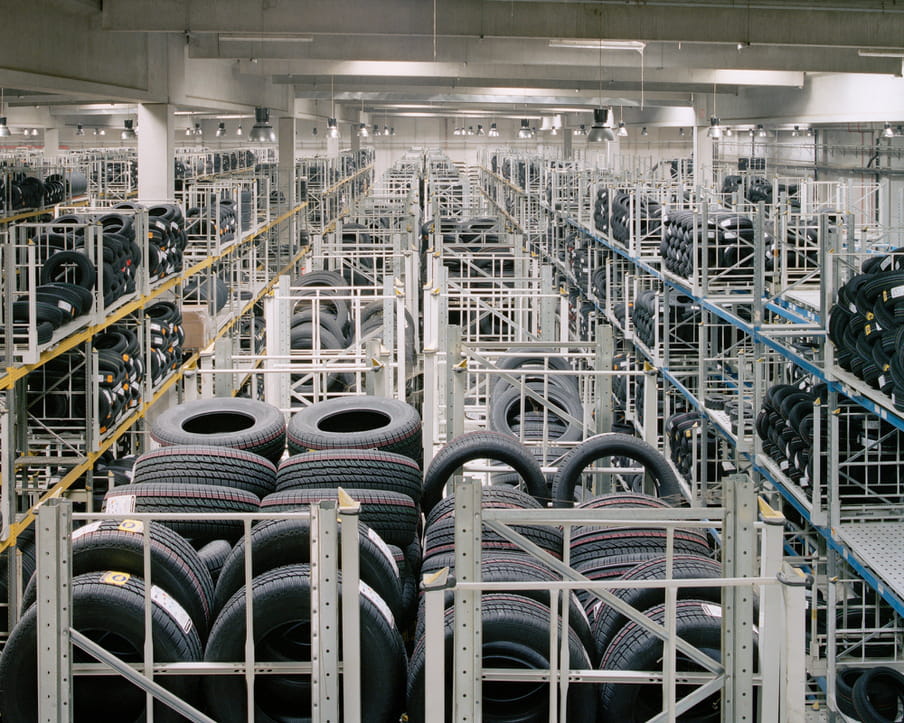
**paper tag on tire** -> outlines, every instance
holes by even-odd
[[[105,502],[104,507],[104,512],[111,514],[122,514],[135,512],[136,495],[122,495],[108,498]]]
[[[99,529],[103,522],[102,520],[97,520],[73,531],[70,539],[74,541],[85,535],[95,532]]]
[[[722,618],[722,608],[718,606],[702,603],[700,605],[702,611],[707,615],[711,617],[718,618]]]
[[[153,602],[169,614],[186,635],[191,630],[192,622],[190,617],[181,605],[177,602],[165,591],[156,585],[152,585],[150,597]]]

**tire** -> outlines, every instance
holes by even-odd
[[[531,453],[521,444],[507,435],[498,432],[478,431],[461,435],[444,446],[435,456],[425,474],[422,507],[427,515],[442,498],[445,485],[455,472],[469,461],[485,458],[505,463],[511,465],[520,476],[529,494],[539,500],[544,499],[548,496],[546,480],[538,463]]]
[[[260,401],[240,398],[216,398],[185,403],[166,410],[151,426],[151,439],[165,446],[180,445],[225,446],[259,454],[276,464],[284,453],[286,424],[282,413],[275,407]]]
[[[216,586],[223,566],[227,558],[232,550],[232,546],[228,541],[220,539],[211,541],[203,546],[197,551],[199,557],[206,567],[211,577],[213,585]]]
[[[497,486],[481,487],[482,508],[531,509],[542,509],[542,505],[532,496],[515,488],[501,485]],[[427,516],[424,529],[428,529],[441,520],[454,517],[455,511],[455,494],[445,497],[436,504]]]
[[[419,466],[410,457],[385,451],[361,449],[336,449],[311,452],[295,455],[282,461],[276,476],[276,491],[291,489],[347,487],[396,492],[407,495],[417,504],[421,498],[423,482]]]
[[[188,484],[178,485],[155,483],[115,487],[106,493],[104,500],[104,511],[121,513],[140,512],[255,513],[260,511],[260,500],[254,495],[245,491],[209,485]],[[242,533],[243,525],[240,520],[207,519],[203,520],[175,520],[162,523],[190,540],[196,548],[216,539],[225,539],[233,543]]]
[[[895,669],[883,666],[866,669],[853,686],[853,703],[858,719],[864,723],[886,723],[897,719],[899,704],[904,703],[904,676]]]
[[[206,567],[190,544],[179,534],[157,522],[150,522],[151,581],[169,594],[190,616],[203,643],[213,617],[214,586]],[[76,575],[112,569],[138,577],[144,576],[144,526],[141,520],[103,520],[85,525],[72,533],[71,561],[72,574]],[[36,601],[37,577],[33,576],[23,592],[22,610]]]
[[[564,357],[552,355],[555,351],[548,349],[537,349],[528,354],[502,358],[497,365],[497,369],[508,370],[527,368],[538,368],[537,378],[542,381],[543,370],[572,371],[572,367]],[[549,378],[551,386],[556,385],[564,390],[573,392],[574,396],[579,396],[577,377],[571,376],[554,376]],[[507,389],[517,385],[504,378],[500,378],[492,387],[491,397],[497,396]],[[529,380],[533,377],[525,377],[525,381]]]
[[[649,719],[661,711],[661,684],[602,683],[600,687],[600,713],[605,719],[629,723],[640,723]],[[660,670],[663,651],[663,641],[647,629],[631,622],[623,627],[603,656],[600,666],[602,670]],[[721,661],[721,608],[705,601],[686,600],[677,602],[675,625],[677,635],[705,652],[717,661]],[[717,692],[684,714],[688,720],[704,721],[719,721],[721,717],[720,693]],[[648,610],[643,614],[660,624],[664,623],[665,607],[661,605]],[[699,666],[686,661],[683,656],[677,655],[677,668],[679,672],[699,671]],[[679,699],[692,691],[690,687],[678,686],[677,695]],[[752,692],[743,690],[738,693],[744,697]]]
[[[309,660],[311,591],[310,586],[310,568],[306,565],[288,565],[255,577],[252,585],[254,628],[255,661]],[[360,660],[366,661],[361,677],[362,722],[381,723],[398,720],[404,708],[405,651],[401,636],[376,595],[362,583],[360,602]],[[256,679],[254,720],[318,720],[311,712],[310,683],[306,676],[279,676],[265,675]],[[231,662],[244,659],[247,608],[243,589],[230,598],[214,624],[205,654],[206,662]],[[245,723],[248,719],[246,690],[241,676],[207,676],[204,680],[204,688],[212,716],[223,723]]]
[[[619,433],[607,433],[591,437],[575,448],[563,459],[553,483],[553,499],[557,507],[573,506],[576,486],[579,482],[583,470],[596,460],[609,456],[627,457],[642,464],[656,484],[658,496],[676,504],[682,499],[680,486],[677,478],[665,458],[651,446],[639,439]]]
[[[250,492],[260,499],[276,490],[276,467],[271,461],[257,454],[234,448],[190,445],[174,445],[160,448],[143,454],[137,459],[134,469],[133,484],[153,483],[170,484],[202,484],[233,488]]]
[[[144,633],[145,585],[142,579],[123,573],[105,571],[88,573],[74,577],[71,584],[73,627],[129,663],[143,661]],[[0,658],[0,714],[5,723],[21,723],[38,720],[38,695],[37,606],[32,606],[25,613],[11,634]],[[72,707],[74,720],[115,721],[145,721],[146,695],[117,674],[105,676],[74,676]],[[156,593],[152,593],[152,627],[154,660],[160,662],[196,662],[201,660],[201,642],[187,614],[172,599],[166,600],[167,610],[160,604],[167,599]],[[157,681],[179,697],[197,706],[197,680],[183,676],[163,676]],[[180,721],[184,719],[162,703],[155,703],[154,721]],[[91,660],[74,648],[74,661]]]
[[[671,507],[668,503],[661,498],[634,492],[616,492],[597,496],[589,499],[577,505],[578,509],[600,509],[612,507],[619,508],[650,508],[659,509]]]
[[[292,349],[304,350],[305,349],[314,349],[314,323],[308,322],[292,327],[290,333],[290,345]],[[330,331],[321,325],[319,332],[319,349],[345,349],[344,336],[336,336]]]
[[[509,668],[550,669],[549,645],[550,631],[549,608],[534,600],[505,592],[482,595],[481,608],[482,623],[481,643],[484,668]],[[497,722],[546,723],[549,713],[549,683],[483,682],[482,711],[484,720]],[[407,714],[410,723],[424,722],[425,698],[425,669],[426,653],[424,639],[420,638],[416,644],[409,663]],[[590,723],[596,721],[597,705],[594,685],[573,683],[568,687],[567,720],[571,723]],[[453,649],[454,607],[445,611],[444,620],[445,644],[445,720],[454,720],[452,694],[455,671]],[[568,630],[569,668],[586,670],[590,665],[590,658],[574,631]]]
[[[254,526],[251,533],[251,550],[253,566],[252,577],[285,565],[310,563],[310,518],[268,520]],[[360,545],[359,550],[360,579],[372,587],[387,604],[398,622],[402,594],[399,572],[391,551],[377,533],[363,524],[359,524]],[[245,583],[245,539],[243,536],[230,551],[224,562],[214,593],[214,608],[217,613],[226,603]]]
[[[580,565],[624,554],[626,550],[636,551],[648,549],[655,558],[665,554],[666,544],[666,537],[662,529],[653,532],[630,530],[623,531],[619,528],[607,528],[609,529],[591,530],[571,538],[571,565]],[[675,552],[708,557],[711,552],[707,541],[694,531],[676,529],[673,538]],[[660,531],[664,534],[654,534]]]
[[[598,600],[591,615],[594,621],[593,630],[596,649],[600,655],[604,653],[609,643],[628,619],[614,608]],[[719,563],[708,558],[689,555],[674,555],[673,560],[672,579],[709,578],[722,578],[722,569]],[[664,588],[622,588],[609,591],[615,596],[635,609],[642,611],[664,603]],[[639,564],[619,579],[624,580],[649,580],[664,579],[667,567],[665,558],[658,558]],[[717,587],[690,587],[684,586],[677,589],[678,599],[693,599],[709,601],[721,606],[722,589]]]
[[[379,449],[405,455],[422,465],[422,424],[416,409],[407,403],[394,399],[371,396],[356,396],[326,400],[301,410],[290,419],[287,430],[288,447],[291,454],[307,451],[338,448]]]
[[[42,284],[47,284],[55,282],[70,282],[89,290],[93,289],[96,282],[97,274],[94,266],[86,254],[78,251],[61,251],[55,253],[48,258],[42,266],[40,279]],[[67,279],[69,267],[73,268],[73,276],[71,281]]]
[[[424,559],[437,555],[454,553],[455,543],[456,524],[453,518],[449,517],[435,523],[426,530],[424,537]],[[558,559],[562,559],[562,531],[556,528],[532,525],[520,525],[514,524],[511,528]],[[491,529],[483,528],[481,536],[481,550],[503,550],[524,551],[518,545],[507,540]]]
[[[854,706],[853,697],[853,689],[857,681],[865,671],[865,668],[855,667],[848,667],[846,668],[838,669],[835,682],[836,703],[839,711],[849,718],[858,719],[858,714]]]
[[[332,347],[327,344],[322,345],[328,348],[344,348],[349,340],[347,338],[344,330],[338,321],[336,315],[327,310],[322,309],[316,319],[316,323],[324,330],[330,333],[336,340],[338,346]],[[292,330],[299,327],[315,323],[314,314],[314,310],[309,308],[293,314],[290,324]]]
[[[498,551],[493,553],[485,552],[481,560],[481,582],[530,582],[559,581],[563,578],[526,553]],[[595,664],[597,656],[592,653],[595,645],[588,617],[576,596],[571,594],[569,605],[569,625],[575,632]],[[532,589],[519,590],[514,587],[505,593],[533,599],[549,608],[550,604],[550,595],[548,590]],[[415,640],[419,639],[424,632],[424,621],[422,611],[418,611],[418,625],[415,635]],[[450,589],[444,594],[444,604],[447,609],[454,604],[454,592]],[[442,565],[454,571],[454,556],[450,565]],[[561,602],[559,602],[559,615],[562,611]]]
[[[361,502],[360,519],[377,533],[387,544],[405,547],[415,537],[419,516],[418,509],[409,496],[398,493],[356,489],[350,488],[345,491],[354,499]],[[337,489],[310,488],[302,490],[286,490],[272,494],[261,501],[261,512],[293,512],[322,500],[337,500]]]
[[[542,425],[543,415],[547,415],[548,424],[559,423],[565,426],[564,432],[554,435],[550,429],[549,442],[579,441],[583,439],[583,425],[572,421],[566,421],[555,412],[526,396],[522,407],[521,388],[510,386],[491,399],[489,414],[489,428],[516,437],[520,436],[512,429],[518,420],[530,413],[538,413]],[[545,392],[545,397],[551,404],[560,408],[576,419],[583,419],[583,405],[578,397],[556,385],[549,385]],[[540,394],[544,394],[543,383],[529,382],[525,386]]]

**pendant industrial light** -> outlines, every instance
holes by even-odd
[[[641,131],[641,136],[645,137],[649,136],[647,127],[643,127]]]
[[[477,129],[477,133],[475,133],[479,136],[485,136],[486,134],[483,125],[479,124],[478,123]]]
[[[369,138],[370,133],[366,124],[364,123],[359,123],[357,133],[358,138]]]
[[[328,119],[328,124],[327,137],[336,139],[340,138],[340,134],[336,118],[332,117]]]
[[[194,135],[199,137],[203,135],[203,131],[200,123],[195,123],[194,128]]]
[[[0,88],[0,137],[8,137],[12,134],[7,124],[7,119],[3,112],[3,90],[4,89]]]
[[[312,130],[312,136],[314,136],[316,137],[318,133],[318,131],[317,127],[313,127]]]
[[[710,126],[708,132],[708,136],[713,139],[719,139],[722,137],[723,133],[720,123],[719,118],[713,115],[710,119]]]
[[[379,136],[384,135],[380,130],[379,125],[377,124],[373,124],[372,129],[372,135],[376,137]]]
[[[886,122],[883,130],[881,135],[885,138],[892,138],[895,134],[893,129],[890,123]]]
[[[390,127],[390,131],[389,135],[391,136],[395,136],[396,135],[394,127]]]
[[[189,127],[186,127],[185,132],[186,137],[191,137],[193,134],[193,130],[191,126],[187,126]]]
[[[684,127],[680,127],[679,130],[679,135],[680,137],[684,137],[686,133],[685,129]]]
[[[256,142],[276,142],[276,137],[275,131],[269,121],[269,108],[265,107],[255,107],[255,123],[249,134],[249,140]]]
[[[473,136],[476,134],[473,126],[469,126],[467,131],[467,135],[469,136]]]
[[[795,125],[792,131],[791,135],[792,137],[796,137],[800,136],[800,129],[799,125]]]
[[[729,127],[724,128],[724,133],[725,137],[732,137],[733,135],[733,130]]]
[[[85,132],[82,124],[80,123],[78,124],[77,125],[77,129],[75,135],[78,136],[84,136]]]
[[[241,123],[237,127],[236,131],[236,135],[240,137],[244,135],[243,127]]]
[[[812,127],[808,127],[806,131],[806,136],[809,137],[813,137],[814,135],[814,130]]]
[[[499,135],[498,127],[496,122],[492,122],[489,129],[488,134],[489,137],[498,137]]]
[[[521,119],[518,134],[518,139],[529,139],[533,137],[533,133],[530,127],[529,119]]]
[[[578,128],[574,129],[573,134],[575,136],[582,136],[586,135],[586,124],[580,124]]]
[[[137,138],[133,125],[133,119],[125,119],[124,122],[124,127],[122,131],[120,136],[122,140],[129,140]],[[36,133],[33,135],[37,135]]]
[[[226,134],[225,122],[219,122],[218,127],[216,133],[216,137],[224,137]]]
[[[762,138],[763,137],[767,137],[767,132],[764,127],[763,124],[758,124],[757,127],[757,136]]]
[[[593,123],[587,137],[587,143],[598,143],[606,141],[613,141],[615,136],[611,127],[610,114],[608,110],[604,108],[598,108],[594,110],[594,118]]]
[[[382,135],[384,136],[395,135],[390,133],[390,128],[386,125],[383,126]]]
[[[620,121],[616,133],[617,137],[628,137],[628,131],[623,121]]]

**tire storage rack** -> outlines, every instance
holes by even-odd
[[[31,569],[34,509],[38,503],[58,495],[71,499],[79,509],[97,510],[109,486],[123,481],[122,472],[110,460],[127,459],[146,448],[147,421],[175,399],[213,393],[213,376],[198,373],[217,362],[227,368],[230,349],[258,355],[265,349],[264,301],[280,275],[296,273],[309,249],[305,202],[291,208],[271,202],[272,170],[256,176],[257,162],[222,176],[208,174],[185,180],[177,200],[155,203],[102,199],[89,206],[56,206],[46,211],[47,222],[20,222],[2,229],[2,281],[3,374],[0,378],[0,428],[2,432],[2,548],[2,602],[3,638],[20,611],[22,561]],[[249,379],[223,374],[221,393],[252,395]],[[367,166],[344,180],[356,190],[346,192],[350,200],[369,186]],[[188,217],[189,201],[202,198],[211,203]]]
[[[68,718],[72,684],[129,680],[164,702],[153,706],[155,720],[181,714],[193,720],[244,720],[252,709],[273,718],[295,714],[302,699],[317,720],[482,720],[674,720],[686,713],[735,721],[801,719],[812,692],[803,681],[807,571],[825,586],[825,564],[809,545],[818,538],[795,517],[796,535],[744,460],[758,453],[752,411],[766,374],[786,373],[786,358],[749,347],[730,312],[745,303],[730,293],[724,308],[685,288],[673,305],[652,298],[634,319],[635,297],[676,287],[603,234],[581,230],[547,203],[545,160],[513,154],[495,159],[500,174],[461,168],[437,152],[411,153],[400,160],[371,191],[367,153],[303,161],[309,202],[278,216],[262,208],[261,197],[274,201],[271,168],[250,185],[241,175],[192,179],[181,191],[197,203],[197,244],[220,254],[148,285],[148,292],[113,313],[195,293],[215,322],[207,342],[166,380],[183,402],[139,424],[162,390],[87,451],[40,498],[61,494],[110,450],[105,512],[72,512],[68,500],[41,504],[33,534],[13,524],[23,543],[7,558],[12,623],[20,615],[19,600],[37,599],[10,645],[34,638],[43,717]],[[716,445],[684,445],[694,471],[701,455],[718,454],[718,480],[681,474],[658,450],[672,451],[666,419],[696,397],[722,404],[720,417],[698,402],[696,435],[715,429]],[[564,207],[592,218],[606,174],[556,161],[556,195]],[[164,542],[190,565],[220,576],[212,597],[219,613],[202,619],[198,594],[174,588],[161,567]],[[80,571],[65,562],[101,533],[126,538],[132,552],[129,570]],[[121,611],[127,660],[117,660],[96,644],[83,600],[99,587],[104,600],[92,609]],[[272,270],[262,288],[252,285],[257,267],[283,252],[289,220],[308,211],[311,245]],[[261,433],[236,449],[194,448],[214,418],[228,430],[240,416]],[[251,557],[264,535],[287,567],[261,572]],[[103,696],[75,697],[76,715],[110,718]],[[132,687],[130,695],[111,697],[140,716],[152,703]],[[83,344],[88,365],[99,324],[87,324],[69,348]],[[34,566],[34,538],[43,564],[30,591],[22,571]],[[149,337],[173,320],[163,311],[143,328]],[[809,640],[831,666],[825,629]],[[242,193],[256,216],[242,236]],[[6,440],[20,418],[7,410],[0,419]],[[203,504],[163,513],[196,492]],[[223,233],[231,206],[236,209],[233,241]],[[795,543],[806,556],[791,566],[784,559]],[[669,199],[678,182],[666,181],[657,198]],[[231,492],[210,482],[230,475]],[[656,248],[647,222],[645,254]],[[705,346],[713,338],[737,350]]]
[[[807,632],[808,699],[858,720],[852,701],[852,682],[865,671],[901,670],[901,655],[895,643],[902,627],[904,588],[895,552],[901,527],[900,433],[904,426],[894,379],[896,324],[893,318],[901,230],[875,225],[883,213],[879,187],[776,176],[765,183],[742,173],[735,189],[717,186],[715,192],[676,180],[644,180],[593,168],[567,172],[574,182],[572,193],[561,191],[561,165],[540,160],[548,235],[533,252],[553,265],[557,285],[572,298],[571,312],[593,320],[614,331],[616,367],[634,369],[646,383],[634,387],[616,380],[616,414],[652,444],[662,444],[696,504],[713,504],[722,499],[736,472],[752,478],[761,494],[786,515],[785,550],[813,576]],[[517,220],[529,194],[516,177],[521,154],[504,152],[485,160],[481,182],[487,197]]]

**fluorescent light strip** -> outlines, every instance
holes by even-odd
[[[571,48],[605,50],[625,50],[634,51],[642,53],[646,47],[646,43],[642,41],[630,40],[603,40],[581,39],[550,39],[548,46],[554,48]]]
[[[309,43],[315,41],[312,35],[271,34],[250,35],[222,33],[218,36],[220,41],[233,42],[286,42]]]

